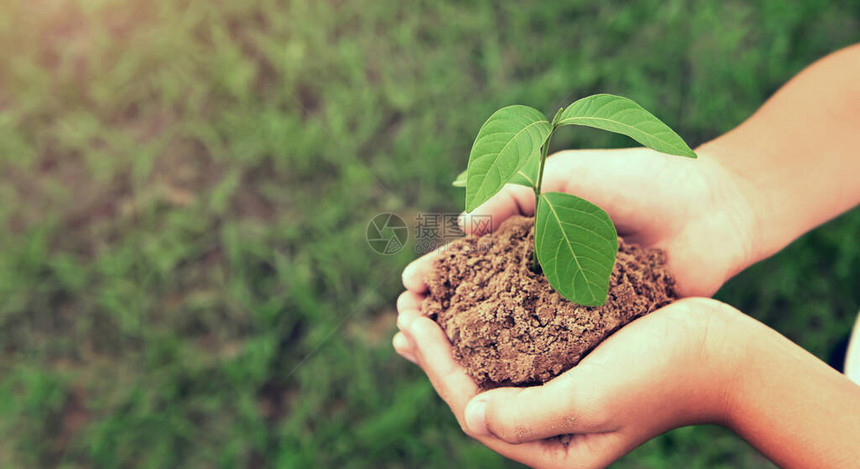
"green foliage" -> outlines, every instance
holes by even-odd
[[[495,194],[531,159],[539,155],[541,149],[552,131],[552,126],[541,112],[527,106],[516,105],[505,107],[495,112],[482,126],[473,144],[468,161],[466,192],[466,211],[472,211]]]
[[[538,151],[531,156],[529,156],[525,164],[508,182],[514,184],[522,185],[528,187],[536,187],[538,180],[538,174],[540,170],[541,153]]]
[[[540,159],[540,152],[538,151],[533,153],[527,160],[524,166],[518,170],[508,182],[514,184],[522,185],[528,187],[535,187],[537,183],[537,176],[539,171]],[[456,187],[465,188],[467,183],[467,177],[468,169],[461,172],[452,182],[452,186]]]
[[[455,179],[452,185],[461,187],[465,178],[467,213],[472,211],[499,191],[507,182],[533,187],[535,194],[535,232],[533,270],[540,273],[539,264],[545,266],[544,273],[551,286],[563,296],[578,304],[596,306],[604,304],[608,296],[609,278],[613,268],[618,249],[615,228],[609,216],[597,206],[567,194],[541,194],[542,173],[551,137],[558,127],[569,125],[587,126],[625,135],[652,149],[674,155],[696,158],[695,154],[678,135],[660,120],[630,99],[607,94],[599,94],[580,99],[555,114],[550,124],[538,110],[524,106],[508,106],[494,113],[481,128],[470,153],[468,169]]]
[[[464,188],[466,187],[467,179],[467,174],[468,170],[465,170],[458,174],[458,176],[452,182],[452,186],[457,187]]]
[[[641,144],[660,152],[668,154],[696,158],[696,154],[688,146],[673,130],[653,115],[631,100],[623,97],[606,94],[599,94],[580,99],[573,103],[557,116],[557,125],[575,125],[588,126],[629,136]]]
[[[609,216],[597,206],[581,198],[565,193],[542,193],[535,218],[535,248],[544,274],[556,290],[563,296],[586,306],[595,306],[605,303],[609,286],[609,280],[618,248],[617,233]]]

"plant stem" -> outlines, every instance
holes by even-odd
[[[537,216],[540,199],[542,182],[545,164],[551,139],[556,127],[554,126],[541,149],[541,155],[538,174],[537,178],[537,182],[534,188],[535,200],[535,221]],[[532,271],[537,274],[541,272],[541,269],[538,258],[535,244],[533,239],[533,258]],[[536,225],[534,229],[536,230]]]

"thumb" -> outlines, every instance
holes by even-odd
[[[483,235],[494,231],[506,220],[512,216],[519,215],[530,216],[534,214],[534,194],[532,189],[521,185],[507,184],[495,195],[471,212],[463,213],[458,221],[462,230],[468,235]]]
[[[521,388],[499,388],[481,393],[470,400],[464,411],[464,418],[467,429],[472,436],[494,436],[508,443],[517,444],[564,434],[586,433],[606,430],[606,417],[600,397],[590,392],[574,379],[574,368],[565,374],[540,386]]]
[[[535,211],[535,194],[533,188],[510,183],[503,186],[501,190],[471,212],[463,213],[459,219],[460,226],[467,235],[482,235],[494,231],[506,220],[512,216],[520,215],[525,216],[533,216]],[[566,152],[570,155],[556,154],[563,157],[562,159],[554,155],[547,160],[547,167],[541,189],[546,192],[561,191],[567,191],[570,178],[573,173],[567,170],[569,163],[561,160],[566,160],[577,152]],[[559,168],[564,168],[560,172]]]

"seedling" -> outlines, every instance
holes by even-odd
[[[610,278],[618,248],[616,229],[607,213],[596,205],[570,194],[554,192],[542,193],[541,186],[550,140],[555,130],[564,125],[588,126],[625,135],[645,146],[663,153],[693,158],[697,156],[678,134],[653,115],[630,99],[607,94],[597,94],[576,101],[565,109],[559,109],[551,122],[539,110],[523,105],[507,106],[495,112],[482,126],[471,149],[467,170],[458,176],[453,185],[466,188],[465,204],[467,212],[471,212],[498,192],[509,182],[533,188],[535,196],[535,230],[532,269],[537,273],[543,272],[551,286],[564,297],[580,305],[595,306],[604,304],[607,298]]]

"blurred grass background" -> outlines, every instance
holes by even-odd
[[[609,92],[629,96],[668,122],[694,145],[736,126],[791,76],[818,57],[860,39],[860,1],[554,1],[495,4],[484,1],[429,2],[222,0],[0,1],[0,265],[0,467],[517,467],[464,437],[421,373],[391,350],[400,269],[415,255],[412,246],[388,258],[371,252],[364,239],[367,222],[380,211],[398,212],[410,225],[417,212],[456,212],[462,208],[461,193],[448,183],[465,165],[472,138],[493,109],[516,102],[551,112],[583,94]],[[732,281],[718,296],[764,321],[824,359],[847,332],[860,303],[860,212],[853,210]],[[767,461],[723,428],[682,428],[648,443],[620,461],[618,467],[763,467]],[[598,132],[564,132],[554,142],[558,147],[629,146],[625,139]]]

